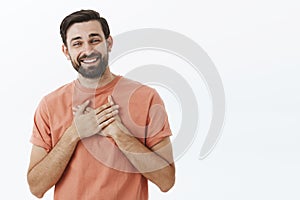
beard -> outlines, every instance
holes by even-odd
[[[72,58],[71,61],[72,65],[75,70],[84,77],[87,78],[92,79],[96,79],[101,77],[105,71],[108,65],[108,54],[107,54],[103,56],[101,53],[97,52],[98,53],[93,53],[87,56],[88,55],[84,55],[78,58],[76,63]],[[93,57],[97,57],[98,61],[99,60],[97,64],[89,66],[86,68],[82,66],[82,60],[86,58],[91,58]]]

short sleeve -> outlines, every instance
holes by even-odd
[[[50,128],[49,115],[45,98],[43,98],[37,108],[34,117],[34,122],[33,129],[31,137],[30,142],[35,145],[44,148],[48,153],[51,149],[52,147],[51,143],[52,144]]]
[[[170,128],[167,114],[163,101],[155,89],[154,91],[149,109],[148,116],[148,120],[146,139],[146,145],[151,148],[152,147],[157,144],[164,139],[164,138],[172,135]]]

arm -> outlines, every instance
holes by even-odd
[[[132,135],[129,131],[123,124],[119,116],[115,116],[116,120],[101,131],[101,134],[104,136],[112,137],[120,149],[123,153],[135,167],[145,177],[155,184],[159,187],[161,191],[166,192],[171,189],[175,182],[175,166],[173,160],[171,143],[169,137],[167,137],[153,147],[148,148]],[[109,97],[109,101],[113,104],[111,96]]]
[[[161,191],[166,192],[172,188],[175,182],[175,167],[172,156],[172,149],[169,137],[166,138],[159,143],[154,146],[150,149],[146,147],[138,140],[134,137],[121,131],[116,134],[113,137],[119,148],[135,167],[148,179],[159,187]]]
[[[111,106],[110,104],[106,104],[96,109],[96,112],[86,112],[87,106],[89,102],[87,101],[78,107],[72,124],[64,133],[56,145],[52,149],[48,154],[46,150],[40,147],[33,145],[31,155],[27,178],[32,194],[39,198],[43,197],[44,193],[49,190],[52,186],[56,184],[62,175],[66,167],[76,148],[78,141],[82,138],[91,136],[100,132],[100,130],[106,126],[114,120],[113,116],[117,113],[117,107]]]
[[[42,198],[45,192],[49,190],[60,178],[64,171],[76,147],[78,140],[79,142],[79,138],[77,135],[75,126],[70,126],[72,127],[68,128],[59,141],[49,153],[47,154],[46,150],[40,147],[33,145],[31,154],[30,163],[27,175],[28,184],[29,184],[31,192],[38,198]]]

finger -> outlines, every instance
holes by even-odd
[[[75,115],[78,109],[79,108],[73,107],[72,106],[72,111],[73,115]]]
[[[93,109],[89,107],[87,107],[83,112],[83,114],[87,114],[91,112]],[[79,108],[73,107],[72,110],[74,116],[77,112]]]
[[[78,109],[76,113],[81,114],[83,114],[86,108],[90,102],[89,100],[88,100],[83,103],[84,104],[79,105]]]
[[[72,110],[73,114],[76,114],[77,112],[77,110]]]
[[[90,107],[87,107],[86,110],[88,112],[90,112],[94,110]]]
[[[111,95],[109,95],[108,98],[108,102],[112,105],[114,105],[114,102]]]
[[[77,106],[74,106],[71,108],[76,110],[81,106],[79,105],[75,105]]]
[[[95,109],[95,113],[97,114],[110,107],[111,107],[110,103],[107,103]]]
[[[95,112],[93,111],[95,110],[90,107],[87,107],[84,112],[84,114],[87,114],[91,112]]]
[[[99,124],[100,124],[109,119],[110,118],[111,118],[117,115],[118,114],[118,110],[115,110],[115,111],[108,113],[107,114],[102,116],[103,117],[97,118],[98,125]]]
[[[98,128],[99,126],[100,130],[104,129],[105,127],[112,123],[115,119],[116,118],[111,118],[109,119],[104,122],[100,124],[99,124]]]
[[[112,106],[108,108],[97,114],[97,118],[99,119],[104,116],[114,111],[119,109],[119,105],[116,105]]]
[[[114,110],[113,112],[108,113],[105,115],[97,119],[98,124],[100,124],[111,118],[112,118],[118,114],[118,110]]]

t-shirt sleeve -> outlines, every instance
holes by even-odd
[[[146,145],[150,148],[157,144],[165,138],[172,135],[171,130],[170,128],[167,114],[163,101],[159,95],[155,89],[151,100],[151,104],[149,108],[148,117],[147,135],[146,138]]]
[[[48,152],[51,150],[52,146],[51,134],[50,130],[49,115],[45,98],[43,98],[37,108],[34,117],[34,122],[32,134],[30,140],[31,143],[35,145],[43,148]]]

